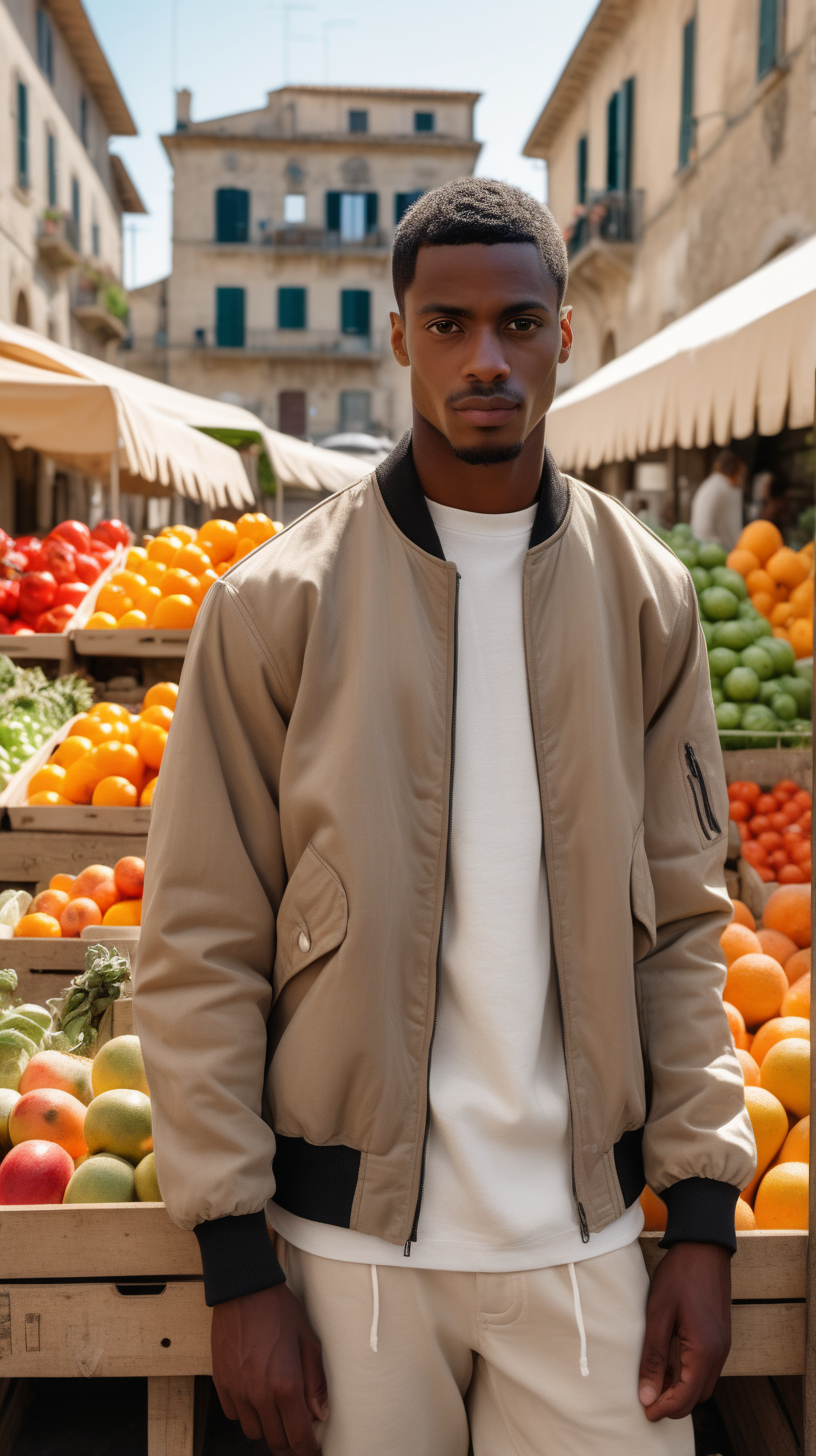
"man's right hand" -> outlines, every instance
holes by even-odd
[[[226,1417],[240,1421],[244,1434],[251,1439],[264,1439],[274,1456],[319,1456],[320,1447],[314,1435],[312,1420],[325,1421],[328,1416],[328,1398],[320,1345],[303,1308],[284,1283],[213,1307],[212,1334],[213,1379]]]

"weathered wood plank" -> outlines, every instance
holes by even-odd
[[[724,1376],[761,1376],[802,1375],[805,1367],[806,1323],[806,1303],[781,1303],[733,1304],[732,1309],[732,1339],[731,1350],[723,1370]]]
[[[732,1299],[805,1299],[807,1291],[808,1232],[796,1230],[743,1231],[737,1234],[737,1252],[732,1262]],[[649,1232],[641,1235],[640,1244],[650,1277],[665,1254],[658,1246],[662,1233]]]
[[[131,1277],[160,1280],[171,1276],[201,1278],[201,1264],[195,1236],[178,1228],[170,1219],[163,1204],[130,1203],[110,1205],[61,1205],[0,1208],[0,1280],[81,1278],[92,1277],[120,1280]]]
[[[716,1387],[715,1396],[727,1433],[740,1456],[799,1456],[799,1444],[769,1378],[722,1378]]]
[[[50,831],[4,830],[0,835],[0,882],[31,884],[48,879],[56,873],[78,873],[89,864],[98,863],[113,865],[122,857],[132,855],[144,858],[146,846],[146,834],[131,835]]]
[[[195,1376],[160,1377],[148,1377],[148,1456],[193,1456],[194,1445]]]

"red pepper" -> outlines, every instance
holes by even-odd
[[[36,632],[41,633],[61,633],[76,611],[76,607],[70,604],[55,607],[41,614],[36,620]]]
[[[35,620],[53,605],[57,589],[57,581],[50,572],[26,573],[22,578],[20,584],[19,610],[22,617]]]
[[[77,553],[76,558],[76,571],[80,582],[90,585],[94,583],[105,568],[105,564],[95,554]]]
[[[4,553],[0,562],[0,572],[5,579],[16,579],[29,569],[25,554],[13,550],[9,550]]]
[[[95,558],[103,562],[104,566],[108,566],[113,559],[115,554],[114,549],[97,540],[92,540],[91,547],[91,552]]]
[[[68,542],[58,537],[52,537],[43,544],[42,553],[42,565],[41,570],[51,573],[58,584],[76,581],[76,551]]]
[[[39,537],[32,535],[18,537],[14,544],[15,551],[23,555],[28,563],[31,557],[39,551],[42,545],[42,541]]]
[[[59,537],[65,540],[78,552],[86,553],[90,550],[91,540],[91,534],[87,526],[79,520],[67,520],[56,526],[47,539]]]
[[[114,547],[121,545],[129,545],[132,539],[129,527],[119,519],[114,518],[100,521],[91,534],[93,540],[102,542],[109,546]]]
[[[59,584],[54,602],[54,609],[69,604],[75,608],[79,606],[89,589],[88,585],[81,581]]]
[[[5,579],[0,581],[0,612],[10,618],[17,616],[19,608],[20,583],[18,579]]]

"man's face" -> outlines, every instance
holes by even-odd
[[[404,299],[404,317],[392,312],[392,346],[398,362],[411,368],[412,397],[416,410],[447,439],[457,457],[474,464],[490,464],[518,457],[528,435],[547,413],[554,396],[557,366],[568,359],[572,341],[569,310],[560,320],[556,286],[533,243],[504,243],[491,246],[476,244],[424,247],[419,250],[415,277]]]

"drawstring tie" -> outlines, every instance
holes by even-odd
[[[373,1314],[370,1332],[370,1347],[373,1352],[377,1354],[378,1346],[379,1297],[378,1276],[376,1265],[371,1264],[371,1273],[373,1300]]]
[[[574,1263],[570,1262],[568,1266],[572,1286],[575,1316],[580,1339],[580,1357],[579,1364],[581,1377],[589,1377],[589,1370],[587,1356],[587,1344],[578,1285]]]

